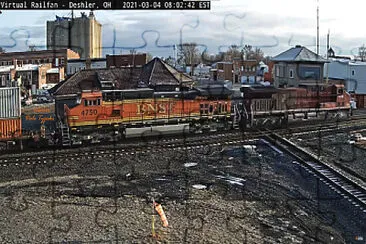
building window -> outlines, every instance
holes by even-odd
[[[60,58],[60,64],[63,65],[64,63],[64,58]]]
[[[276,77],[285,77],[286,73],[285,75],[285,66],[281,65],[276,65],[276,69],[275,67],[276,73]]]
[[[289,72],[289,77],[292,78],[294,78],[293,74],[293,70],[291,68]]]
[[[351,73],[353,77],[355,74],[355,70],[352,70]]]
[[[318,80],[320,79],[320,75],[321,71],[320,67],[304,66],[301,65],[299,68],[299,71],[298,76],[302,79],[309,79]]]
[[[5,76],[3,75],[1,80],[2,80],[1,86],[5,86],[6,82]]]

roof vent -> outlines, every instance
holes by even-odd
[[[295,48],[301,48],[303,46],[299,45],[296,45]]]

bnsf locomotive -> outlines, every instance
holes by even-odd
[[[137,137],[160,134],[179,133],[186,133],[198,131],[223,129],[228,128],[232,123],[231,102],[227,95],[225,99],[218,96],[209,95],[205,95],[197,90],[183,91],[155,92],[153,89],[145,88],[144,89],[126,90],[110,90],[83,92],[77,105],[72,107],[64,105],[65,117],[61,124],[63,144],[81,144],[87,142],[91,142],[105,140],[117,140],[123,137]]]
[[[242,122],[251,127],[259,127],[264,126],[266,127],[283,125],[291,121],[308,119],[312,117],[319,119],[326,120],[348,118],[351,114],[350,94],[345,91],[344,85],[319,83],[313,84],[309,83],[305,83],[296,88],[279,88],[259,86],[244,86],[240,89],[244,93],[243,118]]]

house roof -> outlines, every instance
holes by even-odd
[[[91,69],[81,70],[72,76],[67,80],[58,86],[53,95],[70,95],[80,93],[84,90],[99,90],[97,89],[105,90],[111,88],[103,87],[104,84],[114,85],[113,89],[125,90],[126,89],[133,89],[150,86],[165,85],[180,85],[181,83],[184,85],[192,84],[194,80],[186,75],[180,73],[171,66],[165,63],[158,58],[157,57],[142,67],[119,67],[111,68]]]
[[[127,67],[121,68],[99,69],[85,70],[81,70],[75,74],[62,84],[58,87],[54,94],[57,95],[67,95],[80,93],[84,90],[102,90],[102,83],[107,81],[114,84],[114,89],[136,89],[139,85],[139,79],[141,71],[141,68]]]
[[[159,59],[160,58],[155,58],[143,66],[143,70],[141,76],[141,80],[146,84],[150,86],[163,85],[180,85],[181,83],[184,85],[189,85],[193,83],[193,79],[188,76],[181,73],[171,66]]]
[[[295,62],[311,62],[324,63],[328,61],[305,47],[301,46],[297,46],[295,47],[290,49],[286,51],[281,53],[273,58],[272,61]]]

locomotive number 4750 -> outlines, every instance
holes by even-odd
[[[86,109],[85,111],[84,109],[81,113],[82,116],[95,115],[97,115],[97,110],[95,109]]]

